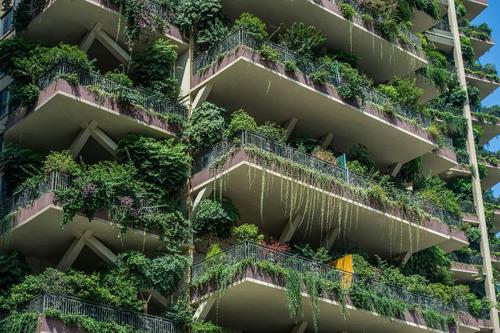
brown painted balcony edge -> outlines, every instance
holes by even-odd
[[[423,227],[431,230],[460,240],[468,243],[468,239],[464,232],[458,229],[448,225],[434,218],[424,219],[421,225],[416,227]],[[243,150],[239,149],[233,153],[231,157],[226,161],[224,165],[219,168],[219,172],[223,172],[232,168],[243,162],[248,162],[250,163],[255,162],[251,155]],[[408,218],[402,210],[396,209],[390,209],[386,207],[382,207],[373,200],[369,200],[366,202],[360,202],[354,199],[359,204],[366,205],[373,209],[393,215],[394,217],[403,219],[414,225],[411,218]],[[192,188],[195,188],[200,185],[209,181],[216,176],[209,168],[206,168],[192,176],[191,183]],[[331,189],[327,192],[342,196],[345,196],[346,192],[341,190],[336,193],[332,192]]]
[[[272,275],[262,269],[251,267],[253,266],[247,266],[243,271],[236,274],[228,283],[228,288],[233,285],[243,282],[247,279],[252,279],[261,281],[275,286],[282,289],[287,284],[283,280]],[[216,285],[208,283],[200,287],[191,289],[191,295],[193,300],[196,301],[200,300],[210,294],[219,291]],[[416,311],[414,312],[406,311],[403,318],[391,318],[391,320],[399,320],[409,322],[414,324],[428,327],[422,315]],[[323,294],[317,296],[321,299],[332,302],[340,303],[338,296],[334,293],[328,294],[323,291]],[[346,305],[352,308],[349,310],[360,311],[370,311],[354,307],[352,301],[349,296],[346,296]],[[447,332],[454,333],[458,332],[457,328],[450,327],[452,328]],[[472,316],[464,314],[464,318],[472,317],[472,322],[474,318]]]
[[[258,52],[246,46],[239,46],[229,54],[225,54],[223,58],[210,65],[208,69],[195,73],[192,78],[192,83],[195,88],[199,86],[204,82],[233,64],[241,58],[244,58],[256,64],[264,67],[278,75],[297,82],[302,85],[307,86],[340,102],[349,105],[358,112],[367,113],[385,122],[437,145],[436,141],[429,132],[422,128],[412,124],[397,117],[392,117],[382,112],[371,106],[367,106],[363,107],[359,101],[349,101],[342,98],[335,87],[328,83],[323,85],[317,84],[305,74],[299,71],[295,73],[291,73],[287,72],[282,64],[270,62],[260,56]]]
[[[454,162],[458,165],[457,155],[455,151],[452,148],[448,147],[443,147],[439,146],[441,147],[436,148],[435,153],[440,156]]]
[[[63,79],[56,79],[48,85],[49,86],[41,91],[37,101],[32,107],[24,107],[10,113],[7,121],[6,132],[11,128],[23,120],[31,114],[36,111],[57,94],[69,95],[80,101],[94,105],[101,109],[107,109],[119,114],[121,116],[127,116],[148,126],[155,127],[172,135],[174,135],[179,132],[179,126],[168,122],[155,114],[144,110],[138,107],[123,105],[115,101],[109,97],[105,97],[103,101],[98,100],[95,94],[87,88],[83,86],[73,86]]]

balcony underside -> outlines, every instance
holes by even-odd
[[[476,265],[466,264],[455,262],[451,262],[451,273],[456,283],[472,283],[480,281],[484,278],[483,274],[481,271],[480,267]]]
[[[494,43],[490,41],[486,41],[475,38],[470,38],[472,46],[474,50],[476,58],[478,59],[487,52],[495,45]]]
[[[487,143],[492,139],[499,135],[500,135],[500,123],[493,123],[489,121],[477,121],[477,119],[473,114],[473,118],[474,124],[480,124],[483,129],[483,135],[480,137],[479,142],[482,146],[483,145]]]
[[[217,323],[225,328],[242,329],[249,333],[265,332],[286,333],[292,332],[296,324],[290,316],[287,306],[286,293],[284,288],[260,278],[245,277],[228,288],[208,313],[207,319]],[[345,314],[339,303],[326,298],[319,298],[319,305],[320,317],[318,321],[318,332],[341,332],[346,331],[350,333],[390,333],[403,332],[407,333],[428,332],[443,332],[425,327],[425,321],[418,316],[407,314],[405,320],[386,318],[377,313],[359,309],[346,304]],[[303,292],[301,301],[304,313],[304,321],[310,323],[304,332],[313,332],[313,322],[309,297]],[[460,332],[476,332],[480,329],[460,326]]]
[[[236,18],[243,12],[247,11],[256,15],[270,26],[277,27],[282,23],[288,26],[295,22],[302,22],[317,27],[327,38],[326,45],[333,50],[342,50],[350,52],[359,56],[358,64],[361,70],[377,82],[384,82],[392,79],[396,76],[404,77],[425,65],[425,60],[391,43],[362,27],[345,19],[340,13],[339,9],[332,1],[324,0],[313,1],[309,0],[275,0],[271,1],[265,0],[248,1],[244,0],[224,0],[224,12],[232,19]]]
[[[466,73],[466,79],[468,84],[479,89],[479,98],[482,100],[488,96],[496,90],[500,85],[500,83],[492,81],[472,75]]]
[[[482,11],[488,7],[488,1],[486,0],[465,0],[463,2],[466,8],[467,12],[465,18],[468,20],[472,20],[479,15]]]
[[[265,170],[260,166],[255,164],[246,152],[240,151],[226,162],[224,169],[215,176],[207,169],[192,176],[193,196],[205,187],[208,194],[212,190],[221,191],[233,201],[240,213],[242,223],[250,223],[258,225],[267,234],[278,240],[286,225],[297,216],[304,217],[291,238],[298,241],[322,246],[336,228],[339,232],[339,242],[357,246],[366,251],[385,257],[396,256],[409,251],[414,252],[436,245],[450,252],[467,245],[466,236],[460,231],[434,220],[416,221],[411,222],[384,211],[378,210],[373,203],[369,205],[340,194],[332,193],[285,176],[275,171]],[[291,212],[290,193],[300,194],[301,199],[296,203]],[[287,183],[294,187],[286,191]],[[260,215],[262,210],[263,220]]]
[[[43,11],[34,17],[26,29],[21,34],[29,39],[39,41],[45,44],[57,44],[62,42],[75,45],[79,45],[83,40],[88,32],[92,30],[97,23],[103,24],[101,30],[103,31],[114,40],[118,39],[118,43],[124,50],[128,51],[128,40],[125,34],[126,18],[120,17],[118,8],[107,1],[93,0],[56,0],[49,4]],[[160,35],[168,39],[178,47],[179,54],[187,50],[188,44],[182,38],[178,29],[172,26],[167,27],[166,33]],[[142,32],[138,40],[134,42],[134,52],[142,50],[144,46],[161,36],[157,33],[147,32]],[[94,43],[94,47],[89,50],[91,56],[104,55],[102,45]],[[117,32],[119,28],[120,30],[117,38]],[[107,60],[104,56],[103,60]]]
[[[47,151],[69,149],[81,131],[93,122],[105,133],[116,142],[130,133],[135,133],[158,138],[166,138],[174,136],[177,130],[175,126],[171,126],[157,115],[147,112],[142,109],[122,106],[108,98],[101,102],[96,101],[96,96],[83,86],[72,87],[65,80],[57,80],[42,91],[35,106],[29,109],[23,108],[9,115],[6,132],[4,136],[5,141],[19,144],[40,151],[49,152]],[[93,159],[107,157],[96,150]],[[93,151],[89,151],[92,156]]]
[[[205,83],[211,84],[212,88],[208,100],[231,111],[242,108],[253,116],[258,122],[273,121],[279,124],[283,124],[293,118],[298,119],[293,135],[309,135],[319,139],[333,133],[332,146],[339,151],[346,151],[352,146],[359,143],[365,145],[375,158],[377,165],[381,168],[389,168],[400,162],[405,163],[438,147],[432,140],[430,134],[426,131],[398,118],[385,115],[374,108],[365,108],[363,112],[359,107],[348,104],[340,99],[334,87],[330,85],[322,86],[314,85],[313,81],[302,74],[288,74],[277,64],[263,66],[257,53],[246,48],[240,48],[203,74],[195,76],[195,80],[201,81],[194,90],[198,89]],[[273,70],[265,66],[274,66]]]
[[[97,215],[90,223],[87,217],[78,215],[69,223],[62,227],[63,217],[63,210],[55,204],[53,191],[35,199],[31,205],[17,211],[11,229],[2,235],[1,247],[5,250],[15,250],[28,257],[36,258],[54,264],[58,263],[75,239],[81,236],[87,231],[91,231],[93,236],[115,253],[127,250],[140,250],[144,249],[146,253],[151,253],[159,249],[162,244],[158,236],[138,230],[129,229],[125,234],[121,234],[118,226],[107,220],[107,214],[99,211]],[[96,265],[95,261],[92,266]]]
[[[434,46],[440,51],[449,54],[453,51],[454,45],[452,36],[451,32],[446,31],[438,29],[433,29],[426,33],[425,34],[430,42],[434,44]]]
[[[500,257],[498,257],[492,254],[491,259],[492,265],[495,269],[500,270]]]
[[[500,180],[500,167],[491,165],[490,164],[486,164],[486,169],[487,173],[486,177],[482,180],[482,186],[483,190],[487,190],[491,188],[497,184]]]
[[[456,156],[454,152],[444,148],[438,148],[437,150],[426,154],[423,157],[423,170],[424,174],[428,174],[437,175],[456,166],[457,166]]]

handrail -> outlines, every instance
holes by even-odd
[[[229,35],[218,44],[196,56],[192,63],[193,74],[196,74],[209,66],[218,59],[221,54],[224,54],[240,46],[245,46],[253,50],[258,51],[265,45],[273,49],[279,56],[281,61],[291,61],[295,63],[301,71],[306,74],[310,74],[322,66],[321,65],[306,59],[302,58],[294,52],[287,49],[282,46],[271,41],[260,38],[242,29],[239,29]],[[424,127],[428,127],[431,123],[431,119],[412,108],[395,103],[388,97],[373,87],[365,86],[361,86],[360,98],[364,104],[371,102],[380,105],[390,104],[394,105],[394,112],[403,117],[409,119],[414,119]],[[329,83],[337,87],[341,86],[347,80],[340,74],[339,67],[339,63],[335,60],[333,63],[335,74],[328,78]]]
[[[218,265],[233,265],[243,261],[255,262],[262,261],[268,261],[276,265],[293,270],[300,273],[313,273],[317,274],[322,278],[333,281],[342,281],[346,278],[351,277],[352,281],[360,283],[383,296],[397,299],[408,304],[417,304],[424,308],[430,308],[443,313],[451,313],[455,311],[468,312],[463,307],[456,304],[452,307],[446,304],[442,301],[433,297],[419,293],[409,291],[401,287],[381,282],[375,279],[369,279],[363,278],[354,273],[348,272],[290,253],[277,251],[264,245],[246,241],[239,244],[232,246],[213,256],[203,259],[194,264],[192,270],[192,278],[193,286],[202,281],[203,275]]]
[[[217,144],[196,159],[193,168],[193,172],[195,173],[208,168],[220,157],[235,149],[249,146],[253,146],[281,157],[306,167],[312,168],[342,181],[346,184],[364,188],[367,188],[374,184],[373,180],[349,170],[319,159],[311,155],[302,152],[290,146],[266,138],[257,134],[243,130],[236,138],[237,140],[226,139]],[[405,195],[409,198],[409,203],[423,209],[428,213],[449,225],[460,226],[463,222],[461,217],[446,210],[414,194],[396,189],[395,190],[398,195]]]
[[[176,333],[180,331],[172,321],[166,318],[128,311],[107,305],[90,303],[74,297],[47,293],[38,296],[33,299],[25,306],[24,311],[31,311],[39,313],[43,313],[47,310],[56,310],[66,315],[75,314],[90,317],[98,321],[109,322],[114,322],[121,325],[126,325],[134,328],[138,330],[142,330],[153,333]]]
[[[134,102],[147,109],[158,114],[171,114],[176,115],[187,121],[187,111],[185,107],[179,104],[166,99],[162,99],[152,95],[138,88],[129,88],[96,72],[88,71],[67,62],[57,62],[52,68],[39,78],[38,82],[40,89],[44,89],[53,81],[62,76],[76,74],[78,83],[83,86],[88,87],[90,86],[97,87],[107,93],[112,94],[124,93],[134,97]]]

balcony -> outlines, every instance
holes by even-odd
[[[479,220],[477,214],[475,204],[471,201],[463,201],[459,203],[464,213],[464,222],[470,223],[473,224],[479,224]]]
[[[108,60],[114,57],[125,63],[128,57],[122,53],[129,49],[124,27],[126,19],[120,16],[120,9],[110,1],[96,0],[49,0],[41,11],[37,9],[33,9],[33,19],[26,28],[20,34],[24,37],[46,44],[56,45],[62,42],[68,44],[85,46],[90,56],[99,59]],[[134,41],[133,52],[139,52],[153,40],[161,36],[168,39],[177,46],[179,54],[187,50],[188,44],[183,39],[179,30],[168,23],[172,13],[168,12],[153,0],[143,0],[148,12],[154,17],[167,22],[166,33],[160,33],[142,30],[137,41]],[[114,46],[116,42],[121,50]],[[71,15],[71,13],[78,13],[78,15]],[[98,40],[98,44],[91,41]]]
[[[463,2],[466,8],[467,12],[465,17],[466,19],[471,21],[472,20],[479,15],[482,11],[486,9],[488,5],[488,0],[464,0]]]
[[[352,22],[343,17],[338,3],[345,3],[351,5],[359,13],[363,13],[362,7],[354,0],[344,0],[340,1],[324,0],[313,1],[305,0],[276,0],[271,3],[265,0],[248,1],[242,0],[223,0],[225,14],[231,19],[235,19],[243,12],[248,11],[259,17],[270,26],[279,26],[283,23],[288,26],[295,22],[300,22],[317,27],[327,39],[326,46],[332,50],[342,50],[350,52],[359,56],[359,65],[363,72],[367,74],[377,82],[383,82],[391,80],[395,77],[404,77],[413,72],[427,63],[421,48],[420,38],[407,30],[402,32],[411,45],[402,47],[396,43],[390,42],[381,37],[380,33],[373,28],[364,24],[360,14],[355,15]]]
[[[162,100],[137,89],[128,88],[97,73],[87,72],[61,62],[38,81],[41,91],[37,102],[31,107],[12,110],[8,116],[4,138],[5,142],[11,142],[23,145],[39,151],[46,151],[72,149],[82,133],[89,127],[96,128],[112,140],[116,142],[130,133],[134,133],[159,138],[169,138],[177,135],[180,126],[187,118],[187,112],[184,107],[168,100]],[[109,157],[109,152],[93,140],[88,142],[85,152],[93,161]],[[62,78],[76,76],[75,82],[69,82]],[[119,96],[125,96],[131,100],[121,101]]]
[[[299,63],[304,61],[290,51],[269,41],[258,39],[242,31],[237,31],[229,36],[216,47],[198,56],[193,62],[193,92],[198,94],[203,87],[210,87],[209,101],[233,111],[242,107],[259,122],[272,121],[281,124],[294,118],[298,120],[293,134],[305,134],[316,137],[321,137],[331,133],[335,136],[334,144],[337,150],[346,151],[354,144],[360,143],[366,146],[375,157],[377,165],[382,169],[393,167],[398,163],[405,163],[434,149],[438,146],[425,127],[430,126],[430,119],[413,109],[392,103],[389,98],[370,87],[360,86],[359,98],[352,100],[343,99],[338,92],[339,87],[347,83],[347,79],[338,74],[328,78],[327,83],[323,85],[315,83],[309,75],[320,68],[314,63],[307,63],[294,73],[287,72],[281,61],[292,61]],[[272,62],[265,60],[259,52],[263,45],[273,49],[279,57],[280,61]],[[394,105],[391,115],[381,110],[385,105]]]
[[[456,283],[472,283],[480,281],[485,277],[482,271],[482,258],[480,254],[474,255],[460,255],[456,253],[452,253],[448,255],[452,261],[451,266],[451,272],[454,278]]]
[[[6,241],[1,243],[2,250],[17,251],[28,257],[39,259],[55,266],[63,256],[74,240],[89,234],[113,251],[121,251],[125,249],[134,249],[150,253],[161,247],[159,236],[144,230],[129,228],[126,233],[121,233],[119,225],[110,221],[109,212],[98,210],[94,219],[90,221],[86,216],[78,215],[69,223],[62,227],[63,211],[56,198],[56,192],[68,187],[71,181],[70,177],[61,173],[53,172],[44,180],[4,201],[0,210],[0,230]],[[141,212],[146,213],[160,211],[163,207],[149,206],[144,202]]]
[[[296,222],[291,236],[316,245],[341,229],[344,240],[383,257],[392,256],[410,251],[415,252],[437,244],[446,251],[451,252],[468,244],[465,234],[453,226],[461,226],[462,218],[406,192],[394,190],[388,197],[393,203],[383,203],[365,194],[380,185],[372,180],[278,143],[248,132],[244,132],[233,141],[223,141],[197,160],[194,167],[192,181],[192,192],[193,196],[207,194],[212,190],[221,191],[233,201],[240,213],[242,221],[263,226],[266,233],[277,239],[285,237],[284,228]],[[411,214],[412,208],[418,207],[426,217],[420,222]],[[297,192],[302,194],[290,204],[290,194]],[[397,204],[398,200],[406,202],[403,206]],[[296,168],[305,172],[297,175]],[[381,236],[374,238],[375,233]],[[262,212],[261,216],[255,212]]]
[[[482,189],[485,191],[491,188],[497,184],[500,180],[500,165],[495,165],[488,162],[485,162],[486,170],[486,175],[482,180]]]
[[[452,139],[448,137],[444,136],[441,139],[440,146],[431,152],[426,154],[422,157],[423,169],[424,174],[428,174],[437,175],[448,170],[457,166],[458,165],[457,156],[453,143]]]
[[[192,299],[195,304],[202,304],[202,312],[206,319],[216,321],[225,328],[242,329],[246,332],[290,332],[296,324],[287,309],[286,292],[286,279],[276,272],[296,271],[300,274],[310,274],[336,287],[332,290],[318,289],[317,299],[319,311],[318,332],[334,332],[339,331],[384,333],[389,332],[426,332],[449,331],[443,328],[433,329],[428,327],[420,311],[431,309],[442,314],[458,313],[465,318],[473,318],[458,307],[454,308],[444,304],[438,299],[415,293],[374,280],[365,281],[354,274],[339,270],[327,265],[320,264],[285,252],[278,252],[264,246],[251,243],[242,243],[228,249],[217,255],[194,264],[192,272]],[[387,297],[415,307],[414,311],[405,311],[396,318],[388,318],[372,309],[365,310],[350,296],[351,288],[365,288],[376,293],[380,297]],[[311,304],[312,299],[304,285],[301,298],[304,315],[303,321],[296,326],[302,325],[303,332],[312,332],[313,319]],[[213,280],[218,267],[226,267],[230,272],[233,267],[240,267],[233,276],[229,276],[224,290],[219,290],[219,285]],[[475,327],[460,324],[460,332],[475,332],[479,330]],[[248,315],[241,316],[242,312]]]
[[[36,333],[55,332],[80,333],[82,330],[74,326],[67,326],[62,321],[51,318],[43,313],[49,310],[54,310],[64,315],[79,315],[103,322],[112,322],[141,331],[152,333],[180,333],[181,331],[168,319],[161,317],[126,311],[111,306],[89,303],[73,297],[63,295],[49,294],[44,294],[35,298],[27,304],[23,311],[31,311],[40,314],[39,324]]]
[[[466,78],[468,85],[475,87],[479,89],[479,98],[482,100],[488,96],[496,90],[500,85],[500,80],[496,74],[492,75],[488,73],[483,72],[482,70],[472,66],[466,66],[465,69]]]

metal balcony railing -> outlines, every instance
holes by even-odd
[[[51,294],[45,294],[36,297],[28,303],[24,310],[27,311],[33,311],[37,313],[43,313],[47,310],[56,310],[66,315],[74,314],[89,317],[102,322],[114,322],[120,325],[126,325],[142,331],[153,333],[176,333],[181,332],[172,321],[162,317],[155,316],[127,311],[106,305],[96,304],[90,303],[70,296]]]
[[[368,188],[375,184],[373,180],[364,176],[352,172],[347,169],[319,159],[311,155],[302,152],[292,147],[266,138],[257,134],[245,131],[233,139],[227,139],[217,144],[208,151],[197,158],[194,163],[193,170],[194,173],[211,167],[214,162],[224,155],[238,148],[247,147],[253,147],[268,152],[302,166],[316,170],[326,175],[342,181],[346,184],[364,188]],[[424,199],[417,195],[410,192],[394,189],[394,193],[387,193],[398,197],[405,197],[408,205],[419,207],[431,215],[439,219],[443,222],[449,225],[458,226],[462,225],[462,218]]]
[[[473,214],[475,215],[476,213],[476,208],[474,202],[470,201],[461,201],[460,204],[461,208],[464,213]]]
[[[267,261],[275,265],[301,273],[313,273],[324,279],[331,281],[339,281],[343,287],[349,287],[354,283],[376,292],[381,297],[386,297],[396,299],[410,305],[416,305],[423,309],[433,309],[442,313],[452,313],[456,311],[461,311],[466,312],[463,307],[446,305],[443,301],[420,293],[411,292],[401,287],[387,284],[374,279],[361,278],[355,274],[337,269],[331,266],[319,263],[303,257],[290,253],[276,251],[266,246],[249,242],[244,242],[237,245],[230,247],[218,254],[195,263],[192,270],[192,281],[195,285],[198,281],[203,281],[204,275],[210,274],[211,269],[220,265],[227,266],[233,265],[244,261],[251,264],[263,261]]]
[[[282,46],[267,40],[258,37],[241,29],[234,32],[228,36],[218,44],[197,56],[193,61],[193,75],[207,68],[213,63],[219,59],[221,54],[225,54],[238,47],[243,46],[247,47],[253,50],[258,51],[265,45],[275,51],[279,55],[279,60],[283,62],[288,61],[294,62],[301,71],[308,75],[321,68],[320,64],[304,59]],[[374,88],[367,86],[362,86],[360,97],[363,103],[373,103],[379,105],[390,104],[394,106],[394,112],[398,115],[404,118],[414,120],[422,126],[427,128],[431,123],[431,119],[414,109],[394,103],[391,99]],[[342,77],[339,68],[339,63],[335,60],[329,70],[335,74],[329,76],[328,82],[334,86],[338,87],[345,83],[346,79]]]
[[[141,106],[148,110],[158,114],[173,114],[187,121],[187,110],[184,106],[166,99],[159,98],[148,93],[138,88],[129,88],[98,73],[87,71],[74,65],[65,62],[61,62],[56,64],[46,73],[39,79],[39,85],[41,89],[45,89],[49,84],[59,77],[67,75],[76,75],[78,84],[87,87],[91,86],[99,88],[102,91],[111,95],[121,95],[125,94],[133,98],[133,103]]]

